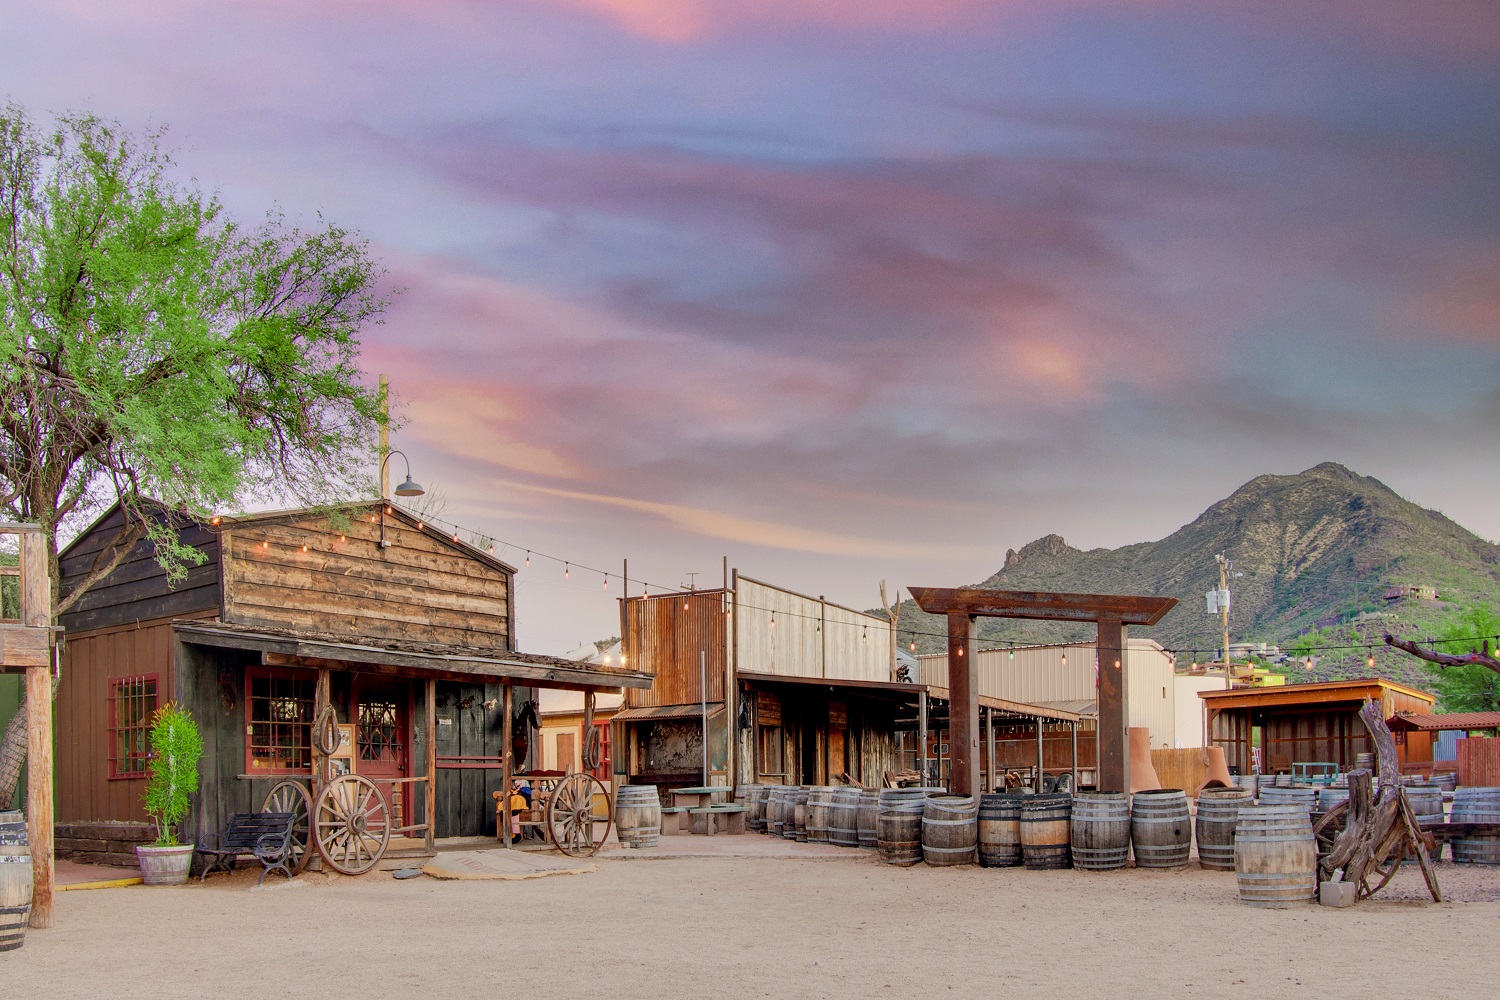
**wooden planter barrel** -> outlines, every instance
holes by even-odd
[[[1240,809],[1252,803],[1251,789],[1243,787],[1205,789],[1198,795],[1195,834],[1200,865],[1205,868],[1230,871],[1235,869],[1234,853],[1235,831]]]
[[[1086,870],[1111,870],[1125,867],[1129,860],[1131,837],[1131,810],[1125,793],[1083,792],[1074,796],[1071,806],[1070,826],[1071,854],[1073,867]]]
[[[764,824],[761,829],[762,833],[775,836],[780,836],[780,810],[784,792],[783,786],[773,786],[769,787],[766,795]]]
[[[922,861],[921,836],[922,821],[927,795],[924,789],[884,789],[880,791],[877,821],[877,844],[882,862],[899,866],[910,866]]]
[[[810,843],[828,843],[832,803],[836,789],[830,786],[813,786],[807,790],[806,811],[806,841]]]
[[[1024,868],[1034,870],[1064,869],[1070,867],[1071,855],[1070,818],[1072,795],[1060,793],[1025,796],[1021,802],[1020,837]]]
[[[878,847],[877,826],[879,811],[879,798],[880,790],[876,788],[859,789],[857,812],[857,831],[858,845],[862,848],[874,849]]]
[[[0,811],[0,952],[16,950],[23,945],[31,909],[33,884],[33,870],[24,815],[18,811]]]
[[[949,866],[973,864],[977,862],[977,825],[978,803],[974,796],[943,795],[926,799],[922,822],[922,848],[924,861],[930,866]]]
[[[1144,868],[1175,868],[1187,865],[1191,854],[1192,826],[1185,792],[1180,789],[1158,789],[1134,793],[1131,811],[1131,836],[1136,866]]]
[[[1259,800],[1260,804],[1295,804],[1300,806],[1310,813],[1314,809],[1317,799],[1318,790],[1313,788],[1268,787],[1262,784]]]
[[[764,829],[766,801],[770,786],[752,783],[740,786],[740,792],[745,796],[746,814],[746,824],[748,829],[753,832],[760,832]]]
[[[1298,804],[1262,804],[1242,806],[1236,828],[1234,856],[1241,901],[1254,907],[1282,908],[1311,900],[1316,889],[1317,845],[1314,837],[1309,813]]]
[[[861,789],[849,787],[835,787],[830,809],[829,830],[829,843],[837,846],[850,847],[859,847],[858,811]]]
[[[661,807],[657,785],[624,785],[619,788],[616,795],[615,818],[617,834],[622,845],[635,848],[656,846],[660,835],[662,820]]]
[[[1480,823],[1500,825],[1500,787],[1476,787],[1457,788],[1454,797],[1451,818],[1454,823]],[[1453,859],[1456,863],[1494,865],[1500,865],[1500,836],[1454,838],[1451,843]]]
[[[794,787],[789,794],[784,824],[784,838],[804,842],[808,841],[807,815],[811,789],[807,787]]]
[[[1001,793],[988,793],[981,796],[977,822],[978,834],[977,856],[981,867],[1013,867],[1023,864],[1020,837],[1020,824],[1023,796]]]

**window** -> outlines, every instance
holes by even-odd
[[[311,741],[316,683],[313,679],[286,672],[251,670],[247,677],[247,709],[246,766],[249,773],[309,773],[311,769]]]
[[[157,674],[110,679],[109,716],[109,779],[139,778],[146,774],[149,755],[149,731],[152,717],[157,707],[158,683]]]

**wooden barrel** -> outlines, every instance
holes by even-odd
[[[1356,754],[1355,764],[1355,768],[1368,770],[1374,773],[1376,769],[1376,755],[1372,752],[1362,752]]]
[[[1074,796],[1071,806],[1070,827],[1071,855],[1073,867],[1086,870],[1111,870],[1125,867],[1129,859],[1131,836],[1131,810],[1125,793],[1083,792]]]
[[[33,872],[24,816],[20,811],[0,811],[0,952],[16,950],[23,945],[32,902]]]
[[[977,854],[979,864],[984,867],[1013,867],[1023,864],[1020,837],[1020,825],[1022,796],[1002,793],[989,793],[981,796],[977,822],[978,832]]]
[[[752,783],[739,786],[739,793],[744,795],[746,808],[746,824],[748,829],[754,832],[759,832],[764,828],[766,797],[769,789],[767,785]]]
[[[1247,775],[1237,775],[1233,776],[1233,783],[1235,787],[1249,790],[1253,799],[1258,793],[1260,775],[1252,773]]]
[[[804,842],[808,841],[807,818],[808,806],[811,791],[811,787],[794,787],[789,795],[789,803],[784,825],[784,838]]]
[[[943,795],[926,798],[922,822],[922,848],[924,861],[930,866],[950,866],[972,864],[977,862],[977,823],[978,803],[974,796]]]
[[[836,788],[829,786],[813,786],[807,790],[806,811],[806,841],[812,843],[828,843],[832,804]]]
[[[1248,787],[1203,789],[1198,797],[1195,831],[1199,861],[1202,867],[1211,869],[1233,871],[1235,867],[1234,856],[1235,829],[1241,807],[1252,803],[1252,793]]]
[[[760,832],[770,835],[780,836],[780,813],[781,803],[785,794],[783,786],[771,785],[768,789],[766,795],[764,824]]]
[[[1349,800],[1349,791],[1347,787],[1340,788],[1336,787],[1327,787],[1317,790],[1316,801],[1319,812],[1327,812],[1340,804]]]
[[[924,789],[881,789],[877,819],[877,844],[882,862],[899,866],[910,866],[922,861],[921,838],[922,819],[927,797]]]
[[[1447,792],[1452,792],[1456,791],[1457,783],[1457,775],[1453,772],[1444,772],[1440,773],[1435,773],[1431,778],[1430,783]]]
[[[1405,793],[1419,826],[1427,826],[1444,823],[1444,805],[1443,790],[1434,784],[1405,789]]]
[[[1259,804],[1292,804],[1299,805],[1310,814],[1315,806],[1317,798],[1317,789],[1310,788],[1268,787],[1263,784],[1260,790]]]
[[[1158,789],[1134,793],[1131,810],[1131,838],[1136,866],[1143,868],[1176,868],[1187,864],[1191,855],[1192,825],[1185,792],[1180,789]]]
[[[880,790],[876,788],[866,788],[859,791],[857,814],[857,827],[858,847],[873,849],[878,847],[877,828],[877,821],[879,813],[879,798]]]
[[[1454,795],[1451,819],[1453,823],[1480,823],[1500,825],[1500,787],[1474,787],[1457,788]],[[1456,863],[1500,865],[1500,836],[1458,838],[1451,840],[1453,859]]]
[[[829,841],[832,845],[847,847],[859,847],[858,811],[861,789],[850,787],[835,787],[830,809],[829,830]]]
[[[1308,811],[1296,804],[1242,805],[1236,829],[1234,853],[1240,899],[1248,905],[1269,908],[1281,908],[1311,900],[1316,890],[1317,847]]]
[[[662,820],[661,806],[657,785],[624,785],[619,788],[616,795],[615,818],[617,834],[622,845],[635,848],[656,846],[660,835]]]
[[[1035,870],[1060,869],[1070,867],[1070,831],[1071,795],[1060,793],[1026,795],[1022,800],[1020,823],[1020,839],[1024,868]]]

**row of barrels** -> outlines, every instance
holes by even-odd
[[[0,811],[0,952],[15,950],[22,946],[32,904],[33,872],[24,814],[18,811]]]

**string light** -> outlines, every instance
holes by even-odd
[[[261,546],[263,550],[268,549],[268,540],[263,540],[262,544]]]
[[[494,555],[495,549],[494,545],[492,544],[488,546],[488,554]]]
[[[346,541],[346,537],[343,533],[339,536],[339,540],[341,543]]]
[[[603,578],[602,590],[608,590],[608,575],[604,573]]]
[[[525,566],[529,568],[531,563],[530,552],[528,549],[527,552],[525,562]]]
[[[1372,648],[1367,657],[1367,667],[1374,668],[1376,664],[1376,659]]]
[[[775,613],[773,612],[770,618],[770,628],[774,629],[776,626]]]
[[[301,547],[301,551],[305,554],[308,550],[308,545],[304,543]]]
[[[909,643],[909,648],[911,652],[915,652],[917,648],[917,644],[914,639]]]
[[[424,530],[424,522],[419,521],[416,526],[419,531]]]
[[[452,537],[452,542],[459,543],[459,536],[457,532],[455,532]]]
[[[210,523],[215,526],[220,525],[222,518],[216,515],[210,519]]]
[[[564,576],[567,580],[570,576],[570,564],[567,562],[565,562],[565,569]]]
[[[1061,666],[1066,667],[1067,663],[1067,656],[1065,652],[1061,655]]]

